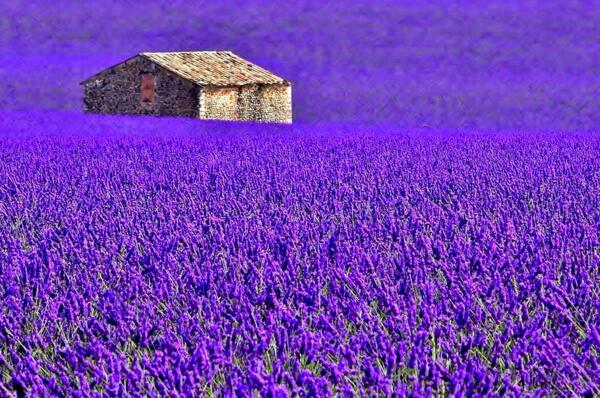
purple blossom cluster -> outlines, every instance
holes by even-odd
[[[273,127],[167,120],[44,115],[12,120],[5,115],[0,126],[0,395],[7,396],[401,396],[593,396],[600,393],[600,136],[592,134],[505,134],[372,131],[347,131],[340,127]]]

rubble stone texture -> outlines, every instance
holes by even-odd
[[[178,116],[205,119],[253,121],[292,123],[292,112],[291,83],[273,75],[269,78],[253,78],[252,73],[260,69],[261,76],[268,72],[228,52],[210,52],[213,59],[221,54],[226,54],[224,63],[219,64],[220,69],[211,66],[193,65],[181,74],[182,63],[178,63],[171,69],[169,63],[158,64],[154,59],[163,60],[162,56],[151,59],[141,54],[103,71],[82,82],[84,89],[84,110],[89,113]],[[188,72],[194,73],[209,72],[209,80],[204,75],[192,81]],[[154,92],[149,94],[148,79],[149,74],[154,78]],[[237,59],[247,63],[241,65],[251,71],[247,74],[241,71]],[[222,85],[206,84],[211,78],[215,79]],[[182,57],[183,61],[194,62],[194,58]],[[227,69],[229,65],[236,67],[233,72]],[[147,53],[151,54],[170,54],[168,53]],[[182,53],[185,55],[198,53]],[[234,62],[228,61],[233,57]]]

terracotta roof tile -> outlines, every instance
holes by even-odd
[[[258,83],[287,83],[287,81],[260,67],[240,57],[229,51],[201,51],[197,52],[145,52],[140,55],[173,72],[199,85],[231,86]]]

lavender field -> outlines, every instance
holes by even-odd
[[[446,2],[297,2],[288,8],[265,0],[134,4],[122,1],[28,2],[8,0],[0,8],[0,51],[0,397],[108,396],[239,397],[388,396],[599,396],[600,388],[600,6],[593,3],[452,1]],[[219,49],[227,47],[293,81],[295,125],[212,122],[171,118],[82,115],[80,80],[141,50]]]

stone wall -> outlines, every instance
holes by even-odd
[[[239,92],[237,87],[203,87],[201,90],[199,100],[199,118],[204,119],[231,120],[239,120],[238,103]]]
[[[253,84],[234,87],[200,87],[185,79],[140,56],[137,56],[102,73],[84,82],[84,110],[91,113],[161,115],[196,117],[203,119],[261,121],[288,123],[292,123],[292,109],[291,86],[280,84]],[[154,96],[145,96],[153,98],[151,102],[142,102],[142,77],[145,73],[154,76]]]
[[[84,108],[85,112],[108,114],[129,114],[162,115],[198,117],[198,105],[199,88],[190,82],[140,56],[135,57],[84,82]],[[141,102],[141,77],[142,73],[151,73],[154,77],[154,100],[150,102]]]
[[[260,92],[262,115],[261,121],[274,122],[292,123],[292,89],[291,85],[265,85]]]
[[[291,85],[265,84],[252,84],[236,87],[203,87],[200,94],[200,118],[205,119],[238,120],[292,123]]]

